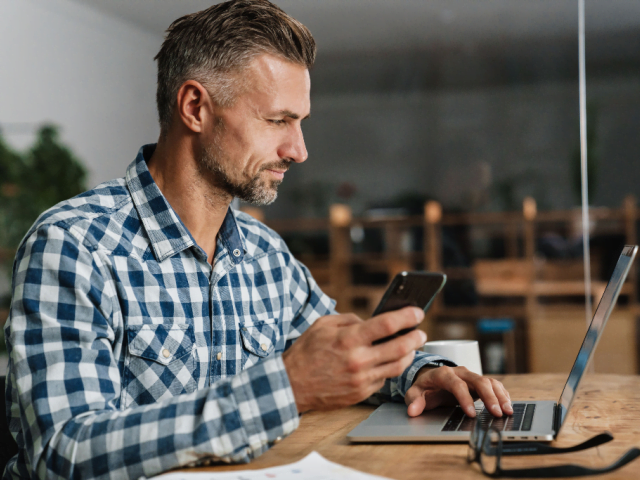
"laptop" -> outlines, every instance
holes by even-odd
[[[355,443],[396,442],[467,442],[477,420],[489,427],[494,426],[503,431],[503,439],[511,441],[551,441],[556,438],[567,416],[579,384],[593,354],[638,250],[638,246],[626,245],[622,252],[594,315],[558,402],[548,401],[512,401],[514,412],[513,416],[493,417],[486,409],[477,406],[482,402],[477,402],[476,418],[467,417],[460,407],[441,407],[428,411],[417,417],[408,417],[406,405],[401,403],[384,403],[347,435],[348,440]]]

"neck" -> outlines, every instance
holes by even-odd
[[[171,206],[176,212],[197,243],[207,254],[209,263],[213,262],[216,245],[216,238],[226,215],[232,198],[229,194],[215,187],[214,182],[205,177],[209,174],[200,168],[193,142],[189,138],[172,136],[171,132],[159,139],[156,149],[147,163],[149,171],[157,185]]]

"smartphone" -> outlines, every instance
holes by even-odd
[[[408,272],[404,271],[396,275],[386,291],[380,303],[374,311],[373,316],[403,308],[407,306],[414,306],[422,309],[426,312],[430,307],[434,299],[444,286],[446,282],[446,274],[435,272]],[[414,330],[417,326],[401,330],[395,334],[375,341],[373,345],[385,342]]]

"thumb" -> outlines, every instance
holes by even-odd
[[[415,417],[420,415],[424,411],[426,404],[425,400],[424,395],[420,394],[413,398],[409,403],[407,412],[410,417]]]

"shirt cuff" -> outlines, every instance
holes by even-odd
[[[416,351],[416,355],[412,364],[401,377],[402,381],[398,386],[403,396],[404,396],[413,383],[416,375],[420,369],[426,366],[435,367],[445,366],[456,367],[456,363],[444,357],[419,351]]]
[[[296,403],[281,355],[263,361],[244,371],[232,379],[231,386],[235,393],[240,419],[246,432],[248,449],[246,453],[248,457],[254,458],[263,453],[280,440],[294,431],[299,426],[299,418]]]

